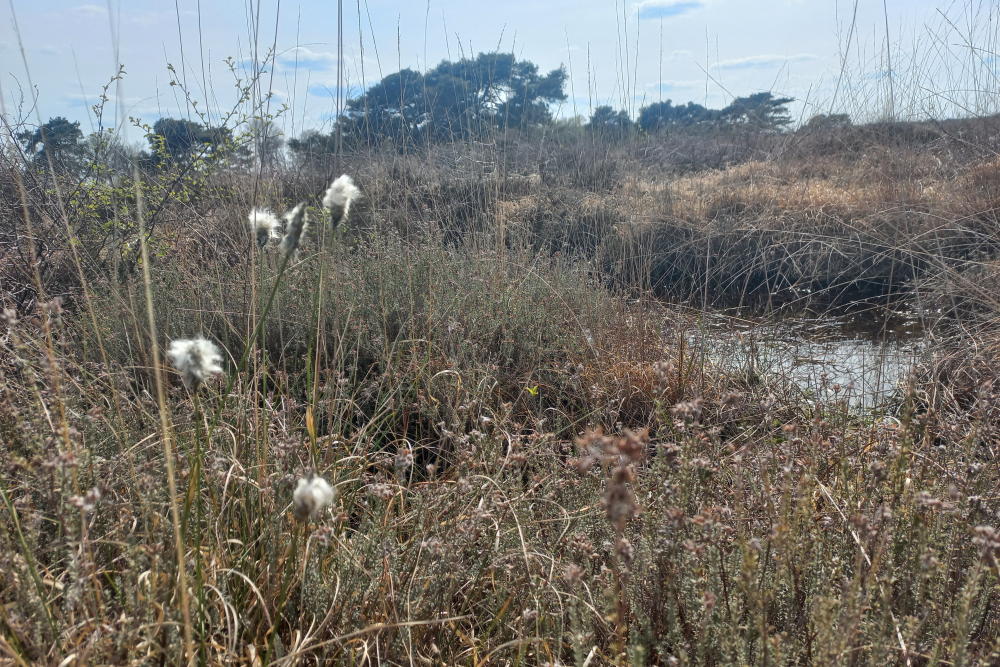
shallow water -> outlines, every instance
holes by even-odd
[[[788,311],[767,317],[735,309],[709,311],[695,327],[689,327],[689,342],[695,350],[704,342],[706,355],[725,371],[775,380],[784,380],[811,396],[833,397],[835,384],[857,407],[872,408],[895,396],[923,350],[923,331],[916,315],[904,306],[891,311],[881,308],[829,311],[822,313]]]

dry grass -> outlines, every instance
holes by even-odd
[[[351,158],[367,200],[338,236],[319,225],[286,269],[273,249],[258,253],[244,221],[251,204],[287,205],[322,192],[323,176],[306,169],[281,173],[259,188],[243,176],[221,172],[153,214],[148,286],[134,264],[138,211],[123,190],[111,241],[87,205],[69,209],[89,290],[85,295],[46,192],[28,188],[28,203],[43,249],[38,284],[18,251],[24,232],[12,206],[5,211],[5,321],[0,356],[0,453],[4,499],[0,554],[0,659],[13,664],[446,664],[629,664],[992,665],[1000,658],[997,432],[998,398],[983,373],[968,381],[920,375],[897,396],[895,415],[855,413],[851,388],[827,384],[809,397],[755,377],[734,360],[715,366],[689,336],[700,315],[634,296],[689,270],[681,289],[703,290],[706,254],[713,294],[779,274],[790,284],[817,277],[823,254],[860,253],[829,262],[835,282],[878,282],[884,262],[915,267],[929,230],[954,241],[935,257],[956,263],[987,223],[991,167],[984,163],[939,166],[929,155],[903,155],[902,190],[891,190],[887,157],[801,161],[793,155],[688,174],[654,173],[623,146],[622,163],[601,171],[568,143],[552,149],[558,169],[520,161],[530,146],[495,147],[492,165],[509,156],[513,170],[498,176],[458,171],[462,151],[450,146],[405,159],[388,155]],[[192,394],[167,367],[161,413],[146,308],[147,286],[160,343],[203,333],[224,348],[227,372]],[[307,521],[296,521],[292,507],[295,482],[314,471],[338,490],[334,505]],[[165,436],[174,443],[177,494],[166,484]],[[183,563],[175,557],[173,503],[179,510]],[[178,567],[184,567],[189,622],[183,612]],[[151,201],[164,181],[150,177],[144,186]],[[991,350],[985,326],[975,339]]]

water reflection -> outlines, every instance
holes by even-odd
[[[856,407],[873,408],[894,396],[923,350],[923,331],[919,318],[904,305],[889,309],[857,306],[853,308],[815,312],[788,310],[766,317],[738,309],[715,310],[698,316],[698,324],[688,327],[688,340],[693,349],[700,349],[703,342],[706,356],[728,374],[743,374],[751,381],[757,379],[786,382],[811,396],[819,396],[825,386],[830,397],[834,385],[851,389],[848,393]]]

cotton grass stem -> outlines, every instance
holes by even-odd
[[[264,664],[270,664],[270,657],[277,634],[280,630],[279,626],[284,609],[292,573],[297,555],[297,545],[300,533],[303,529],[303,523],[297,522],[293,525],[292,540],[285,552],[284,569],[279,599],[275,607],[275,622],[271,629],[267,643]]]
[[[144,284],[146,296],[151,352],[161,426],[175,541],[177,564],[177,584],[179,589],[184,629],[185,662],[193,659],[191,622],[185,571],[186,565],[177,498],[177,493],[171,442],[171,435],[168,423],[163,385],[162,371],[159,360],[159,353],[149,267],[149,260],[144,221],[140,183],[140,176],[136,165],[134,176],[136,187],[136,211],[139,229]]]
[[[236,372],[229,375],[227,384],[208,430],[206,440],[210,441],[233,386],[238,375],[245,371],[248,358],[262,330],[269,311],[272,306],[284,273],[291,258],[298,249],[298,238],[296,237],[294,247],[289,246],[289,252],[283,246],[281,260],[276,277],[265,306],[249,339],[236,369]],[[304,205],[301,204],[294,209],[290,225],[298,225],[298,234],[301,234],[302,219],[304,215]]]
[[[320,370],[320,356],[322,329],[323,307],[322,290],[325,263],[321,261],[316,286],[310,330],[310,337],[306,368],[307,382],[310,398],[310,411],[307,416],[307,422],[310,438],[310,466],[315,470],[317,466],[317,458],[316,451],[317,445],[313,417],[315,413],[318,399],[318,378]]]
[[[204,467],[204,462],[202,442],[202,417],[197,389],[192,394],[196,432],[196,453],[197,463],[195,479],[196,506],[197,510],[195,536],[195,567],[197,591],[199,603],[198,613],[199,619],[199,660],[203,665],[207,660],[207,653],[205,641],[206,630],[208,626],[205,615],[206,603],[204,592],[204,581],[202,561],[202,532],[204,521],[202,490],[202,478]]]
[[[212,422],[209,426],[207,438],[210,440],[223,410],[236,378],[241,372],[245,371],[246,362],[266,319],[268,313],[273,304],[282,277],[288,263],[288,256],[283,256],[279,267],[278,274],[273,285],[264,309],[254,329],[237,366],[236,373],[230,375],[224,392],[221,398]]]

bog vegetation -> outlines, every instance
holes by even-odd
[[[854,125],[843,115],[820,116],[792,131],[784,98],[763,92],[718,110],[656,102],[632,116],[599,106],[588,123],[552,120],[550,104],[564,98],[564,71],[540,75],[533,64],[486,53],[419,74],[404,69],[352,101],[332,134],[307,133],[283,146],[272,118],[255,106],[221,127],[164,118],[148,128],[145,154],[131,151],[106,130],[84,140],[79,125],[58,117],[39,127],[6,125],[0,179],[0,518],[0,653],[8,664],[132,664],[655,665],[991,665],[1000,661],[997,394],[1000,175],[996,118]],[[697,338],[707,306],[736,298],[763,311],[784,302],[811,308],[863,299],[914,308],[928,333],[922,358],[903,384],[869,413],[856,409],[856,388],[824,382],[810,391],[756,369],[765,341],[745,340],[740,358],[722,364]]]

